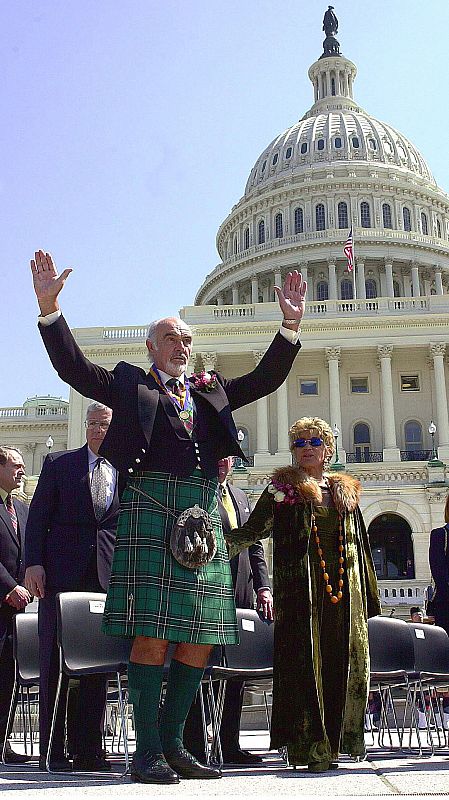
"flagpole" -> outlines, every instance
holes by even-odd
[[[356,277],[356,259],[354,243],[354,233],[353,235],[353,299],[356,300],[357,298]],[[352,229],[354,232],[354,227]]]

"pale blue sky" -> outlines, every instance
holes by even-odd
[[[218,226],[241,196],[249,173],[260,152],[275,136],[297,121],[313,103],[307,69],[322,53],[322,19],[328,3],[300,0],[99,0],[17,0],[3,5],[0,17],[1,118],[0,135],[0,196],[2,241],[0,339],[0,406],[19,405],[35,394],[69,395],[46,359],[36,327],[37,310],[26,265],[37,247],[51,250],[59,267],[74,267],[61,299],[70,326],[142,325],[192,303],[197,289],[219,260],[214,243]],[[449,190],[447,72],[448,0],[379,0],[375,3],[335,0],[341,50],[359,67],[354,97],[369,113],[401,130],[422,152],[442,189]]]

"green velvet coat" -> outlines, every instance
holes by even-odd
[[[273,478],[276,482],[293,487],[298,501],[294,506],[276,500],[272,483],[265,489],[246,524],[226,535],[231,557],[258,540],[273,535],[273,588],[275,611],[274,678],[271,741],[271,749],[287,747],[290,764],[302,764],[333,759],[338,755],[329,744],[324,721],[323,697],[317,673],[320,669],[319,623],[312,599],[309,554],[311,505],[321,506],[322,496],[319,484],[297,467],[287,467],[276,471]],[[361,489],[358,481],[346,474],[328,475],[328,483],[334,504],[343,521],[345,537],[345,569],[346,593],[341,602],[346,603],[347,633],[336,632],[333,648],[343,648],[347,666],[346,694],[344,704],[339,749],[354,756],[364,755],[364,717],[369,684],[369,658],[367,618],[381,613],[376,578],[367,534],[358,504]]]

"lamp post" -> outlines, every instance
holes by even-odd
[[[54,444],[54,441],[51,435],[49,435],[46,441],[46,446],[48,449],[48,450],[50,454]]]
[[[345,466],[339,461],[338,446],[338,439],[340,435],[340,431],[335,423],[333,429],[333,433],[335,444],[335,461],[330,465],[329,469],[332,471],[337,471],[344,470]]]
[[[246,473],[248,470],[241,458],[236,458],[234,463],[233,472],[242,473]],[[240,444],[245,438],[245,434],[240,428],[237,433],[237,438]]]
[[[428,463],[431,464],[442,463],[439,462],[437,452],[435,446],[435,434],[438,429],[432,419],[428,427],[428,431],[431,437],[432,443],[432,448],[431,457]]]

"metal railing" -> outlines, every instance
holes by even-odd
[[[346,453],[346,463],[368,463],[383,462],[383,452],[370,451],[369,453],[357,453],[353,452],[349,453]]]
[[[400,453],[401,461],[429,461],[431,454],[432,450],[413,450],[415,451],[407,450],[401,450]]]

